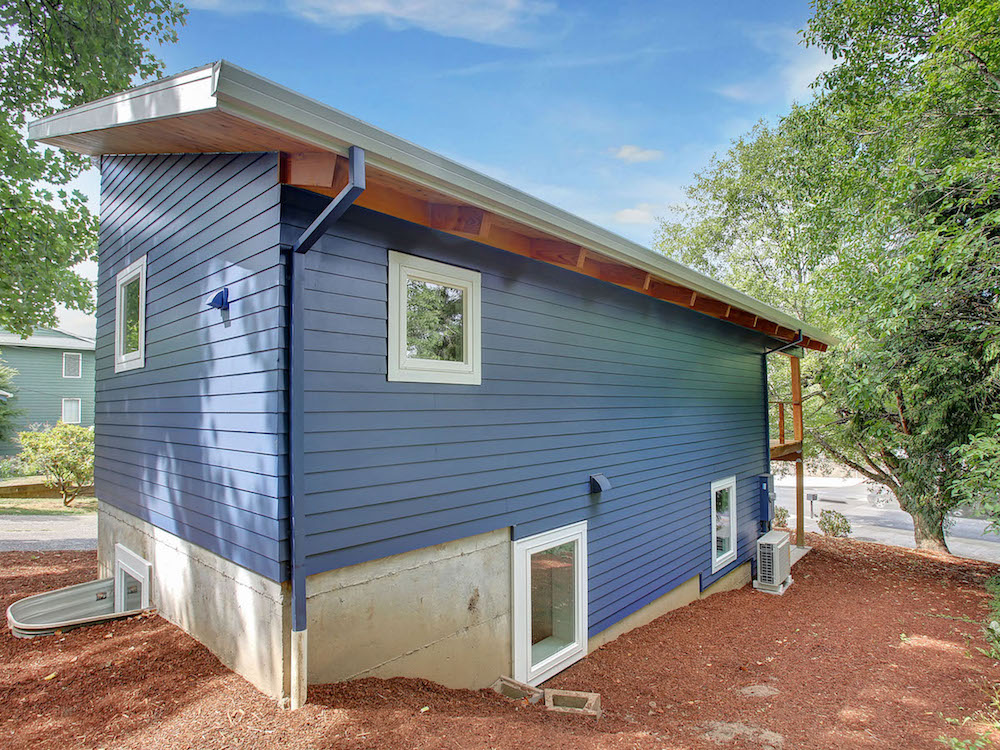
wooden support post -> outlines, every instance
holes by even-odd
[[[792,356],[790,360],[792,399],[794,440],[800,443],[800,450],[802,450],[801,443],[804,437],[804,428],[802,408],[802,395],[800,365],[800,358]],[[804,451],[796,462],[796,544],[801,547],[805,545],[804,522]]]
[[[779,443],[783,445],[786,441],[785,414],[785,402],[778,401],[778,421]]]
[[[804,427],[802,407],[802,393],[800,369],[800,361],[798,357],[791,357],[791,377],[793,418],[794,440],[798,441],[802,441],[804,436]]]
[[[805,547],[804,524],[804,466],[803,459],[799,458],[795,462],[796,486],[796,545],[800,547]]]

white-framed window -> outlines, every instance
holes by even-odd
[[[81,420],[82,402],[80,398],[62,398],[62,412],[61,421],[67,424],[80,424]]]
[[[586,655],[588,646],[587,625],[587,525],[585,521],[512,542],[513,608],[513,649],[514,679],[534,685],[540,683],[566,668]]]
[[[118,273],[116,279],[115,346],[115,372],[119,372],[142,368],[144,364],[145,329],[146,273],[146,256],[143,256]]]
[[[389,251],[388,324],[388,380],[397,381],[481,385],[481,273],[394,251]]]
[[[737,531],[736,476],[712,482],[711,487],[712,560],[712,573],[716,572],[735,560],[737,555]]]
[[[82,378],[82,354],[77,352],[63,352],[63,378]]]

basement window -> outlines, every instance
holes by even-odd
[[[81,424],[81,419],[82,403],[80,398],[62,398],[61,421],[67,424]]]
[[[736,476],[711,483],[712,559],[712,573],[716,572],[735,560],[737,554]]]
[[[116,279],[115,348],[115,373],[144,367],[146,281],[146,256],[143,256],[118,273]]]
[[[82,378],[82,353],[63,352],[63,378]]]
[[[150,589],[153,565],[120,543],[116,543],[115,548],[114,585],[114,612],[129,612],[150,607]]]
[[[582,522],[513,542],[513,634],[515,679],[534,685],[541,683],[585,656],[587,651],[587,523]]]
[[[481,274],[477,272],[389,250],[388,327],[388,380],[397,381],[481,385]]]

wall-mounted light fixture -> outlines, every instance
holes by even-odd
[[[224,311],[229,309],[229,292],[228,288],[224,288],[219,292],[207,303],[210,307]]]
[[[611,489],[611,484],[604,474],[595,474],[589,476],[590,486],[590,493],[599,493]]]

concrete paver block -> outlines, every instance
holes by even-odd
[[[545,692],[541,689],[513,679],[509,677],[501,676],[496,680],[490,688],[502,696],[516,700],[524,699],[533,704],[541,700]]]
[[[545,706],[548,710],[597,717],[601,717],[601,701],[600,694],[587,692],[552,689],[544,689]]]

